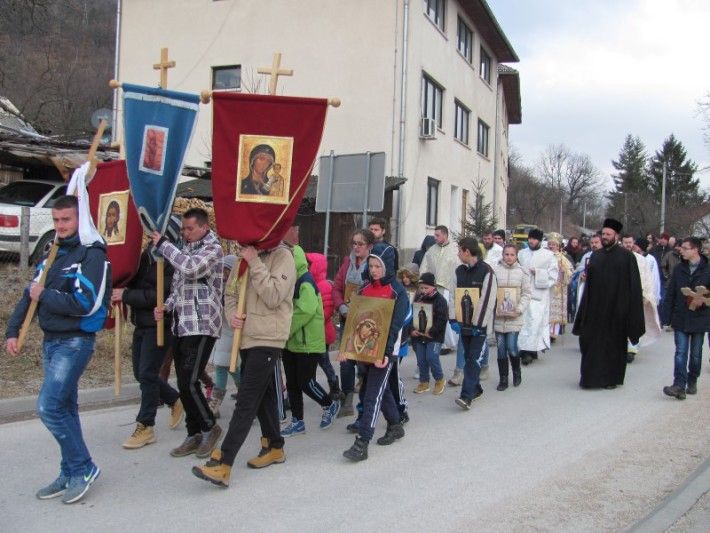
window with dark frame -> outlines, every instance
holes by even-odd
[[[438,223],[438,212],[439,186],[440,182],[437,180],[432,178],[428,178],[427,187],[427,207],[426,224],[429,226],[436,226]]]
[[[443,32],[445,29],[445,0],[424,0],[424,11],[427,17]]]
[[[425,74],[422,75],[422,117],[434,119],[438,128],[442,128],[442,116],[443,88]]]
[[[491,58],[482,46],[480,52],[480,75],[487,83],[491,84]]]
[[[478,132],[477,147],[477,151],[484,156],[488,157],[489,143],[489,127],[486,123],[479,119],[478,122]]]
[[[455,99],[455,129],[454,134],[455,138],[465,145],[469,145],[469,124],[470,110],[459,101]]]
[[[469,26],[458,16],[457,33],[457,47],[462,56],[471,64],[473,60],[472,52],[473,38],[473,33]]]
[[[240,90],[241,86],[241,65],[232,65],[228,66],[224,66],[212,67],[212,90],[231,90],[233,91]]]

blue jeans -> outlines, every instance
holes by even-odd
[[[423,383],[428,383],[430,379],[430,370],[435,380],[439,380],[443,379],[443,372],[440,360],[441,343],[431,341],[429,342],[417,342],[413,343],[413,347],[416,354],[418,367],[420,375],[419,381]]]
[[[464,351],[463,340],[461,334],[459,337],[457,346],[456,361],[456,369],[463,370],[465,363]]]
[[[468,400],[472,400],[475,392],[480,386],[480,380],[481,362],[483,358],[484,345],[486,345],[486,335],[484,331],[483,333],[475,336],[462,336],[462,342],[464,349],[464,355],[465,361],[464,370],[464,376],[461,393],[461,398]]]
[[[512,357],[519,357],[518,340],[519,332],[510,332],[504,333],[496,332],[497,348],[497,356],[498,360],[505,360],[508,356]]]
[[[37,409],[40,418],[59,444],[61,453],[61,473],[66,476],[80,476],[92,467],[92,460],[83,438],[78,411],[78,382],[94,351],[95,335],[47,340],[43,341],[43,364],[44,378],[37,401]]]
[[[702,351],[704,339],[704,332],[696,333],[685,333],[680,331],[674,330],[674,337],[676,349],[675,353],[674,370],[674,385],[685,388],[689,382],[695,383],[700,374],[702,358]]]
[[[487,367],[489,362],[489,348],[487,340],[484,344],[483,351],[483,355],[481,361],[481,367]]]

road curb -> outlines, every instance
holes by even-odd
[[[710,456],[672,493],[659,503],[653,511],[626,531],[630,533],[645,532],[665,532],[693,507],[704,494],[710,490]]]
[[[86,411],[129,404],[138,402],[140,397],[140,389],[137,383],[123,384],[120,396],[115,396],[113,386],[79,390],[79,406],[82,411]],[[36,409],[37,395],[0,400],[0,424],[37,418]]]

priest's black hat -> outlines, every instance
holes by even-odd
[[[621,222],[615,219],[611,218],[608,218],[604,220],[602,227],[605,228],[609,228],[613,230],[617,233],[621,233],[623,226]]]
[[[529,229],[528,238],[531,238],[539,240],[543,240],[543,233],[540,229],[536,228],[534,228],[530,230]]]

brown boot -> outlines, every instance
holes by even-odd
[[[197,477],[211,482],[216,485],[223,487],[228,487],[231,474],[231,466],[221,463],[221,457],[222,455],[221,450],[214,450],[211,454],[210,458],[205,465],[192,467],[192,473]]]
[[[171,450],[170,455],[174,457],[181,457],[189,455],[197,451],[202,441],[202,436],[199,432],[198,434],[186,437],[186,438],[180,446]]]
[[[261,449],[257,457],[250,459],[246,464],[251,468],[263,468],[275,463],[283,463],[285,460],[285,453],[283,448],[271,448],[268,438],[261,437]]]

